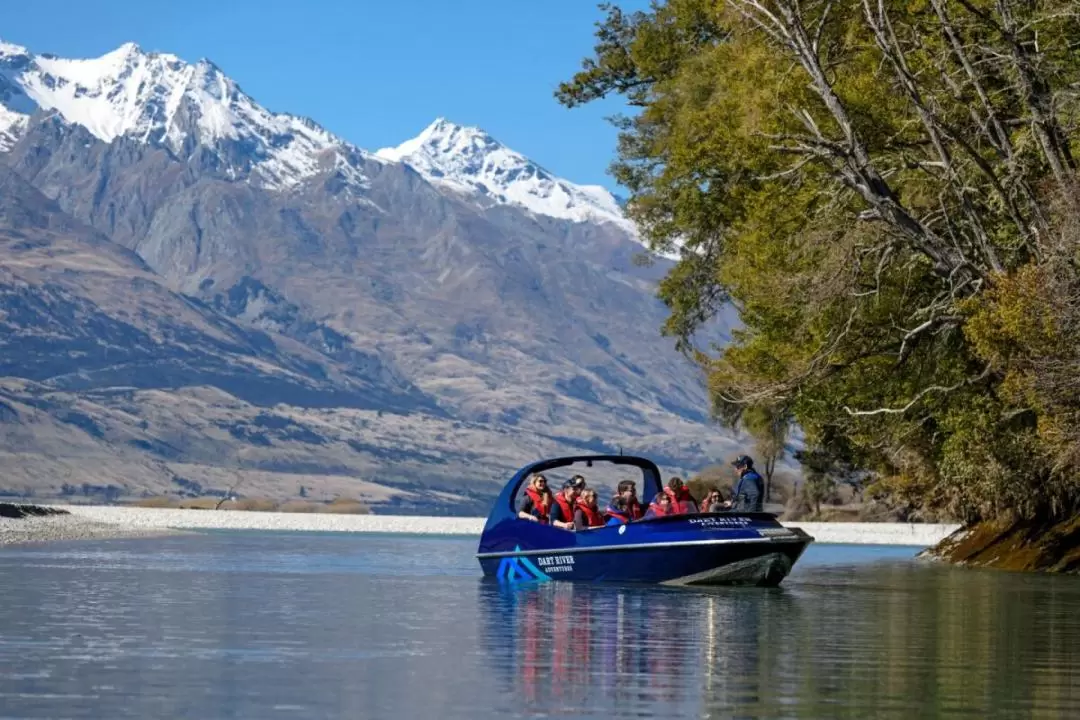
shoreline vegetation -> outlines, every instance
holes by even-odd
[[[661,281],[659,294],[670,310],[664,331],[706,374],[715,418],[763,442],[798,427],[805,441],[797,456],[809,486],[854,478],[871,498],[912,520],[958,520],[968,529],[936,548],[931,556],[960,564],[1060,572],[1075,572],[1080,551],[1080,341],[1080,66],[1073,39],[1080,33],[1080,16],[1066,3],[869,2],[840,4],[802,0],[669,0],[632,13],[610,3],[595,32],[594,50],[554,95],[567,108],[619,98],[634,110],[611,119],[619,134],[611,174],[628,192],[625,209],[652,251],[677,253],[680,259]],[[694,335],[724,308],[737,308],[742,324],[723,348],[701,344]]]

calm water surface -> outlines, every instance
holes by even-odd
[[[480,579],[473,539],[321,534],[212,533],[163,539],[57,544],[0,549],[0,718],[336,718],[705,717],[1080,717],[1080,579],[933,567],[910,560],[915,549],[813,545],[781,588],[701,590],[550,584],[510,590]]]

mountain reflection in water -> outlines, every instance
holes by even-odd
[[[960,569],[912,562],[913,549],[813,545],[780,588],[687,589],[552,583],[507,587],[481,577],[474,557],[476,539],[222,532],[167,538],[0,548],[0,716],[27,718],[389,718],[431,718],[582,717],[747,718],[927,717],[1080,718],[1080,579]]]

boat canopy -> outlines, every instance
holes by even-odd
[[[502,521],[517,517],[515,499],[521,486],[531,475],[581,463],[591,467],[594,463],[606,463],[636,467],[641,471],[641,480],[635,479],[639,488],[638,498],[645,503],[663,489],[663,485],[660,471],[656,464],[647,458],[629,455],[583,455],[556,458],[537,461],[518,470],[504,488],[494,505],[485,526],[485,531]]]

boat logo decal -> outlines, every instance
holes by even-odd
[[[620,525],[618,532],[621,535],[625,533],[626,529],[626,525]]]
[[[707,527],[746,527],[750,522],[749,518],[741,517],[706,517],[702,518],[689,518],[688,522],[695,525],[699,525]]]
[[[550,573],[557,572],[572,572],[574,568],[574,555],[553,555],[551,556],[541,556],[537,558],[537,564],[541,567],[543,571]]]
[[[497,579],[512,582],[535,580],[542,581],[552,579],[546,573],[538,568],[526,557],[520,556],[516,557],[506,557],[501,560],[497,572]],[[515,552],[521,552],[520,546],[515,546]]]

